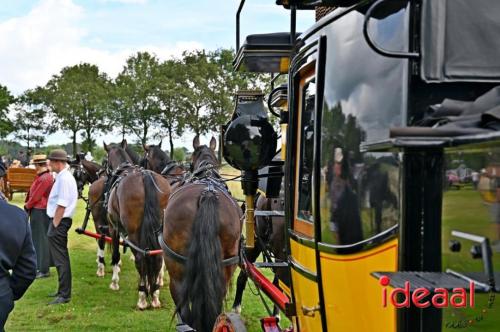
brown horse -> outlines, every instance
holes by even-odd
[[[92,182],[89,188],[88,197],[89,201],[87,206],[90,208],[96,232],[106,236],[110,236],[106,210],[104,207],[104,194],[106,190],[106,185],[111,174],[108,174],[109,170],[108,168],[103,170],[103,166],[97,171],[97,163],[89,162],[80,157],[80,162],[85,171],[89,174],[89,178]],[[105,277],[105,260],[104,256],[105,252],[105,242],[104,237],[96,241],[98,245],[97,252],[97,260],[96,258],[97,268],[96,275],[99,277]],[[121,148],[126,150],[132,163],[134,161],[133,157],[131,157],[129,152],[132,151],[128,146],[127,141],[123,140],[120,144]],[[91,180],[95,177],[98,177],[93,181]]]
[[[119,274],[120,270],[119,263],[120,259],[119,246],[120,236],[130,246],[134,255],[136,268],[139,274],[139,298],[136,306],[142,310],[148,307],[147,297],[151,297],[151,306],[157,308],[161,306],[159,299],[159,284],[158,279],[162,264],[162,255],[152,256],[148,254],[150,250],[160,249],[157,236],[160,228],[164,210],[167,205],[170,194],[170,186],[167,180],[160,175],[148,170],[144,170],[132,165],[130,157],[121,147],[110,147],[103,145],[108,153],[107,165],[108,169],[113,170],[110,190],[107,194],[107,214],[110,225],[110,230],[113,241],[113,254],[112,258],[113,274],[110,289],[119,290]]]
[[[170,182],[174,182],[185,173],[185,169],[181,165],[175,161],[171,160],[167,154],[161,149],[161,141],[159,145],[145,145],[143,146],[145,153],[141,161],[141,166],[147,169],[151,170],[168,178]]]
[[[237,266],[242,223],[242,211],[228,192],[217,171],[218,163],[214,153],[217,143],[213,137],[209,147],[200,145],[198,135],[193,142],[194,151],[192,156],[193,172],[191,179],[177,189],[172,195],[164,216],[162,245],[166,254],[165,261],[170,278],[170,291],[176,306],[179,319],[199,331],[211,331],[217,317],[223,309],[223,302],[232,276]]]
[[[254,218],[256,223],[255,236],[255,246],[252,248],[245,248],[245,257],[253,264],[261,254],[266,261],[271,262],[283,262],[287,260],[287,256],[285,250],[285,239],[284,235],[286,223],[284,217],[278,216],[258,216]],[[284,201],[280,198],[268,198],[262,195],[258,194],[255,206],[255,211],[271,211],[275,210],[284,211]],[[244,288],[245,289],[248,277],[244,271],[240,271],[237,279],[235,297],[232,308],[236,313],[241,313],[241,306]],[[288,287],[290,284],[290,276],[287,268],[272,268],[275,274],[274,283],[278,287],[278,280],[282,280]],[[274,314],[278,314],[276,306]]]

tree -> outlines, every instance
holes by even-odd
[[[63,68],[59,75],[55,75],[47,84],[44,91],[45,103],[52,111],[59,129],[71,132],[72,140],[73,153],[77,153],[77,134],[82,131],[83,142],[82,146],[84,150],[92,151],[96,143],[94,137],[97,132],[106,132],[109,128],[109,124],[108,113],[110,102],[109,96],[110,92],[109,80],[106,74],[99,71],[98,66],[86,63]]]
[[[0,85],[0,138],[6,137],[10,133],[12,132],[14,128],[12,123],[9,119],[7,115],[8,115],[8,108],[14,100],[13,96],[10,93],[7,87]]]
[[[139,138],[142,144],[147,144],[148,137],[150,137],[155,125],[155,121],[158,117],[160,110],[158,98],[156,94],[158,82],[157,82],[159,67],[159,62],[157,58],[147,52],[139,52],[135,55],[127,59],[126,65],[116,79],[115,83],[117,91],[116,102],[119,106],[115,111],[119,112],[118,118],[127,126],[129,130]],[[130,115],[124,117],[122,112],[126,112]]]
[[[244,74],[233,69],[233,61],[235,54],[232,49],[219,49],[208,54],[211,73],[207,76],[208,80],[207,119],[210,127],[222,134],[220,127],[229,121],[234,109],[234,96],[236,92],[243,90],[256,89],[259,84],[263,86],[266,82],[262,79],[266,76],[260,75]],[[222,160],[222,149],[219,148],[219,159]],[[222,138],[220,135],[219,140],[220,147],[222,146]]]
[[[157,80],[158,84],[156,93],[158,97],[160,110],[158,117],[161,126],[167,130],[169,138],[170,150],[170,158],[173,159],[175,153],[173,140],[175,136],[180,136],[185,126],[185,115],[183,111],[184,92],[183,79],[183,68],[181,63],[176,60],[167,60],[161,64]]]
[[[209,90],[210,88],[208,83],[210,79],[209,76],[214,74],[214,69],[212,68],[207,55],[205,51],[183,52],[182,65],[184,69],[183,73],[182,104],[185,114],[185,124],[197,135],[205,134],[211,129],[207,114],[202,112],[207,108],[211,95]]]
[[[45,110],[42,105],[42,102],[38,91],[34,90],[27,90],[24,94],[17,98],[14,108],[15,112],[15,116],[13,124],[15,129],[15,136],[18,140],[25,141],[28,149],[32,146],[31,143],[34,142],[36,147],[40,147],[45,141],[46,135],[53,132],[55,128],[51,123]]]

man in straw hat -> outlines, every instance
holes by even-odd
[[[58,149],[50,152],[48,157],[50,169],[57,174],[51,191],[49,196],[47,208],[47,214],[51,221],[48,232],[49,246],[50,252],[57,270],[58,276],[58,290],[54,295],[55,299],[48,304],[56,304],[69,303],[71,296],[71,290],[72,282],[70,261],[67,244],[68,240],[68,232],[72,224],[72,218],[75,211],[78,195],[77,185],[74,178],[68,169],[68,154],[63,150]]]
[[[37,175],[31,186],[25,202],[24,208],[30,216],[30,224],[32,236],[37,258],[37,278],[44,278],[50,275],[49,271],[50,257],[47,234],[50,222],[46,212],[49,195],[54,182],[53,176],[48,169],[46,155],[34,155],[32,162],[36,170]]]

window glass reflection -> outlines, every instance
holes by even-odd
[[[362,154],[359,149],[364,134],[353,115],[345,115],[340,104],[331,109],[323,108],[321,132],[321,170],[320,203],[322,234],[322,241],[330,244],[345,246],[361,242],[382,232],[397,224],[399,219],[399,155],[390,153],[368,153]],[[341,252],[348,253],[350,249],[345,249]]]
[[[312,180],[313,158],[314,136],[314,113],[315,105],[316,85],[314,80],[309,80],[302,88],[300,92],[301,111],[301,139],[299,168],[298,199],[298,210],[297,217],[306,221],[313,222],[312,207]]]

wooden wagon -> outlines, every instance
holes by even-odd
[[[16,192],[28,192],[34,180],[37,172],[33,169],[27,168],[9,168],[3,178],[3,182],[1,186],[0,186],[7,199],[12,200],[13,194]]]

